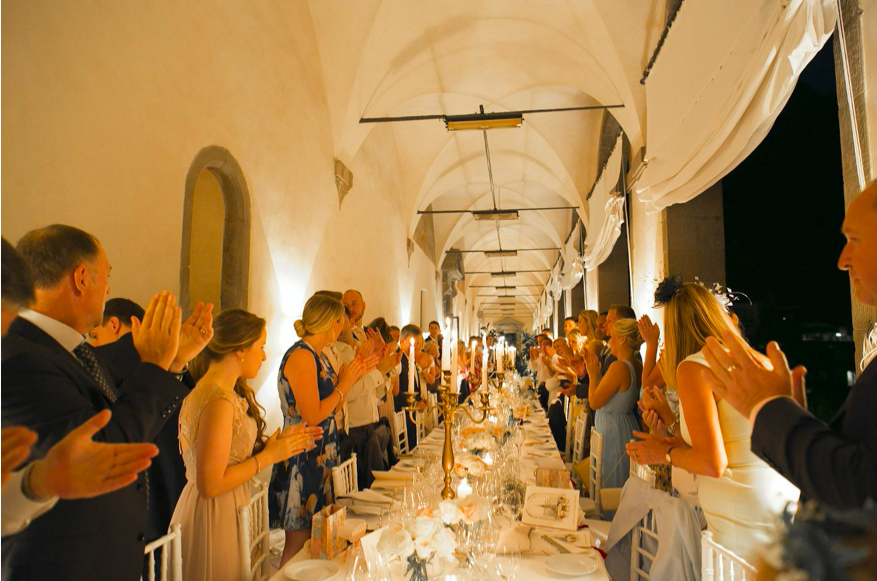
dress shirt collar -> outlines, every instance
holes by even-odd
[[[74,349],[80,345],[84,340],[83,335],[79,334],[76,330],[61,322],[48,316],[29,309],[22,309],[18,316],[30,322],[42,330],[60,344],[63,348],[72,353]]]

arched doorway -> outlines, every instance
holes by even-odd
[[[248,299],[250,208],[249,194],[241,168],[229,151],[219,146],[207,146],[197,154],[186,177],[185,188],[180,278],[180,305],[185,313],[190,312],[191,306],[199,301],[212,302],[215,306],[215,312],[234,307],[246,308]]]

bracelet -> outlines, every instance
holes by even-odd
[[[254,454],[253,457],[256,463],[257,467],[256,474],[259,474],[262,470],[260,462],[258,458],[258,454]]]
[[[339,388],[335,387],[333,391],[339,395],[339,404],[341,400],[342,402],[344,398],[344,396],[342,392],[341,392]]]
[[[668,432],[671,436],[676,436],[676,429],[678,428],[679,424],[679,419],[675,419],[677,420],[667,428]]]

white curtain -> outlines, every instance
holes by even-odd
[[[561,280],[560,284],[563,290],[568,290],[574,287],[581,279],[584,273],[583,262],[583,258],[579,253],[580,228],[576,227],[566,244],[563,253],[563,257],[564,265],[561,274]]]
[[[648,120],[645,157],[647,164],[633,186],[639,198],[654,211],[694,198],[731,171],[763,140],[790,96],[802,70],[830,37],[836,22],[836,0],[700,0],[683,4],[646,83]]]
[[[583,267],[588,270],[593,270],[607,258],[619,236],[623,222],[623,202],[624,198],[619,196],[615,188],[620,174],[622,153],[622,142],[623,136],[620,134],[605,168],[594,188],[589,203],[589,210]]]

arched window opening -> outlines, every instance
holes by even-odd
[[[238,163],[226,149],[216,146],[209,146],[200,151],[191,165],[186,178],[180,280],[180,305],[187,314],[198,301],[211,302],[215,305],[215,312],[234,307],[247,308],[249,262],[250,204],[245,179]]]

